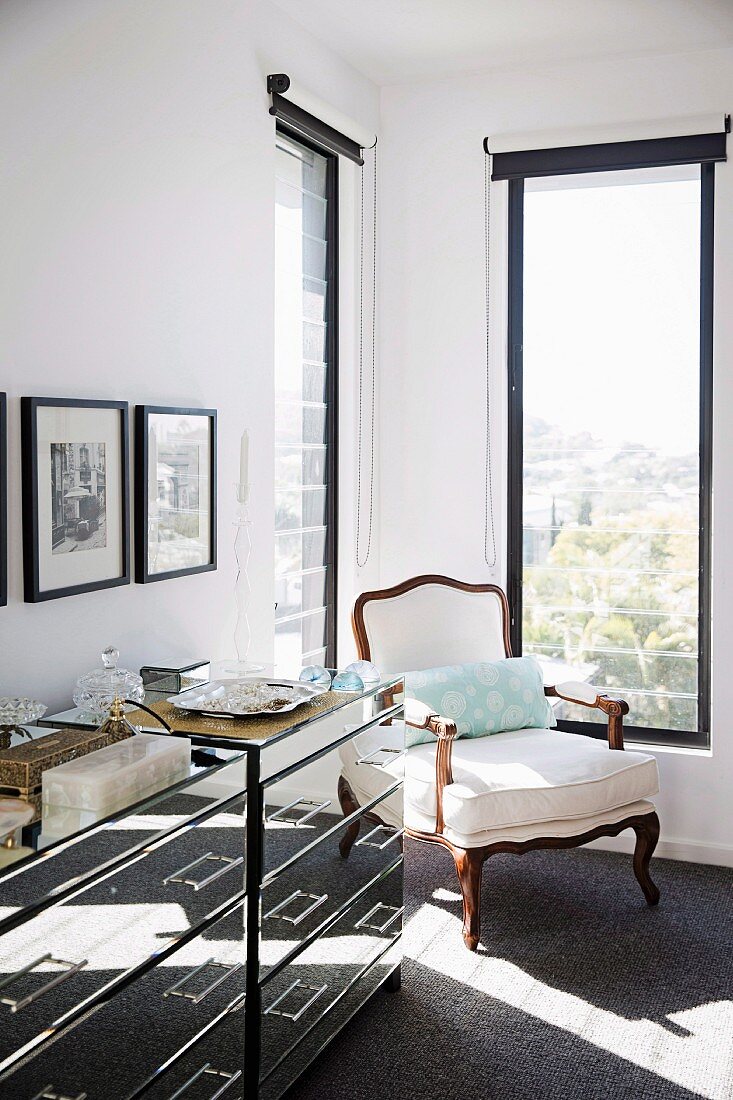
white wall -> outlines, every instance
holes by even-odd
[[[3,148],[0,202],[0,386],[9,399],[9,607],[0,608],[0,694],[30,694],[56,708],[69,702],[77,675],[97,665],[100,648],[116,643],[128,668],[170,653],[217,658],[231,655],[232,502],[241,427],[251,427],[254,532],[251,564],[253,654],[271,659],[273,615],[273,359],[274,131],[264,79],[269,71],[287,71],[317,95],[375,130],[378,121],[377,89],[272,5],[254,0],[38,0],[5,0],[0,7],[0,142]],[[129,402],[216,407],[219,411],[219,571],[145,586],[130,586],[32,605],[22,603],[19,400],[21,394],[123,399]],[[348,428],[353,420],[355,303],[353,169],[342,171],[342,409]],[[350,497],[351,449],[346,448],[341,492]],[[348,606],[355,581],[347,568],[341,577]]]
[[[505,516],[498,508],[498,567],[489,570],[483,559],[484,386],[483,139],[488,134],[589,126],[728,111],[733,107],[733,50],[714,50],[696,53],[580,63],[386,88],[382,94],[381,180],[381,470],[381,582],[386,585],[420,572],[444,572],[471,581],[504,579]],[[728,306],[733,292],[733,165],[717,167],[714,464],[713,754],[658,751],[662,790],[659,805],[664,841],[659,852],[733,864],[730,794],[733,784],[733,680],[725,667],[733,648],[733,594],[729,577],[733,526],[733,503],[726,487],[733,470],[733,437],[727,426],[727,411],[733,402],[733,314]],[[493,187],[492,240],[492,394],[494,413],[495,496],[502,501],[506,486],[505,277],[506,184]]]

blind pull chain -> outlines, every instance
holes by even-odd
[[[491,419],[492,410],[491,397],[490,344],[490,233],[491,155],[487,153],[484,156],[484,233],[485,255],[485,325],[486,331],[485,368],[485,472],[484,495],[484,560],[488,567],[495,568],[497,560],[493,490],[493,465]]]

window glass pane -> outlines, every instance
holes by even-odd
[[[333,641],[328,636],[329,610],[332,594],[328,517],[331,378],[329,374],[327,312],[329,285],[327,280],[329,245],[328,238],[327,158],[278,133],[276,155],[276,277],[275,328],[276,438],[275,473],[276,668],[284,674],[296,675],[304,660],[329,651]]]
[[[548,684],[573,677],[611,689],[629,701],[631,725],[696,731],[698,682],[700,337],[700,173],[698,167],[561,177],[526,182],[524,246],[523,451],[523,650],[543,661]],[[604,722],[603,713],[567,706],[562,717]]]
[[[305,655],[315,650],[322,651],[325,647],[327,631],[327,618],[325,610],[311,614],[305,614],[275,622],[275,647],[278,658],[283,663],[283,670],[293,669],[297,672]],[[307,663],[313,663],[309,658]]]
[[[305,489],[301,491],[277,490],[275,495],[276,509],[276,531],[293,531],[305,527],[324,526],[326,522],[326,488],[320,489]]]
[[[276,579],[277,599],[276,622],[304,612],[317,611],[325,608],[327,601],[327,584],[328,570],[324,567],[305,572],[301,571],[280,575]]]
[[[326,443],[326,404],[315,404],[307,405],[301,401],[277,401],[276,410],[276,443],[294,442],[311,443]]]

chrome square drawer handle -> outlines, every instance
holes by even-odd
[[[30,1099],[33,1100],[87,1100],[88,1094],[85,1092],[80,1093],[73,1097],[55,1091],[53,1084],[47,1086],[40,1092]]]
[[[205,1076],[211,1076],[224,1079],[224,1084],[214,1092],[207,1100],[216,1100],[224,1094],[242,1075],[242,1070],[233,1073],[229,1073],[212,1068],[210,1063],[207,1063],[195,1073],[178,1089],[170,1096],[169,1100],[176,1100],[186,1092],[197,1081]]]
[[[212,957],[192,970],[162,994],[164,998],[171,996],[185,998],[195,1005],[200,1003],[212,992],[231,976],[243,967],[243,963],[232,964],[218,961]],[[215,978],[211,983],[198,993],[193,993],[183,988],[207,967],[224,969],[224,973]]]
[[[305,824],[319,813],[328,808],[331,804],[331,800],[320,802],[311,799],[303,798],[297,798],[288,804],[280,808],[272,813],[266,818],[267,822],[282,821],[296,826],[301,826]],[[300,817],[284,817],[285,814],[299,806],[302,807],[314,807]]]
[[[328,900],[328,894],[317,895],[297,890],[265,914],[264,919],[275,918],[281,919],[297,926]],[[297,899],[312,899],[312,904],[296,915],[287,915],[282,911]]]
[[[374,828],[362,838],[356,841],[355,846],[363,846],[375,848],[382,851],[404,835],[405,829],[394,830],[392,827],[380,824]],[[389,833],[388,838],[381,844],[372,839],[376,834],[385,832]]]
[[[298,1021],[328,988],[327,984],[318,986],[303,982],[301,979],[297,979],[269,1006],[265,1010],[265,1015],[275,1015],[287,1018],[294,1022]],[[304,989],[313,991],[313,995],[295,1012],[288,1012],[279,1007],[296,988]]]
[[[380,747],[356,760],[357,765],[366,764],[370,764],[371,766],[383,768],[392,763],[406,754],[407,750],[387,747]],[[381,753],[387,754],[385,759],[379,760],[373,759]]]
[[[192,887],[196,893],[228,872],[244,863],[244,857],[227,857],[208,852],[172,874],[163,880],[164,885],[171,883],[187,885]],[[223,864],[222,867],[203,879],[197,880],[186,876],[190,871],[208,861]]]
[[[76,963],[56,958],[49,953],[0,980],[0,990],[6,988],[43,963],[48,962],[63,966],[65,970],[31,993],[19,999],[12,998],[7,995],[0,995],[0,1002],[10,1007],[11,1014],[17,1012],[33,1003],[45,994],[70,978],[88,964],[87,958]]]
[[[404,912],[404,906],[400,907],[390,906],[380,902],[378,903],[353,925],[355,929],[364,928],[369,928],[381,933],[387,930]],[[375,923],[370,920],[381,910],[389,914],[386,920],[382,923]]]

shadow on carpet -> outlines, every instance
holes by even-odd
[[[380,995],[367,1005],[288,1094],[288,1100],[386,1100],[390,1098],[485,1100],[542,1100],[620,1098],[635,1100],[686,1100],[693,1097],[733,1099],[733,871],[722,868],[664,860],[653,861],[653,875],[663,893],[660,906],[649,910],[633,875],[629,856],[590,850],[493,857],[485,864],[482,901],[482,944],[474,956],[461,944],[461,900],[449,854],[413,842],[406,847],[407,921],[402,992]]]

